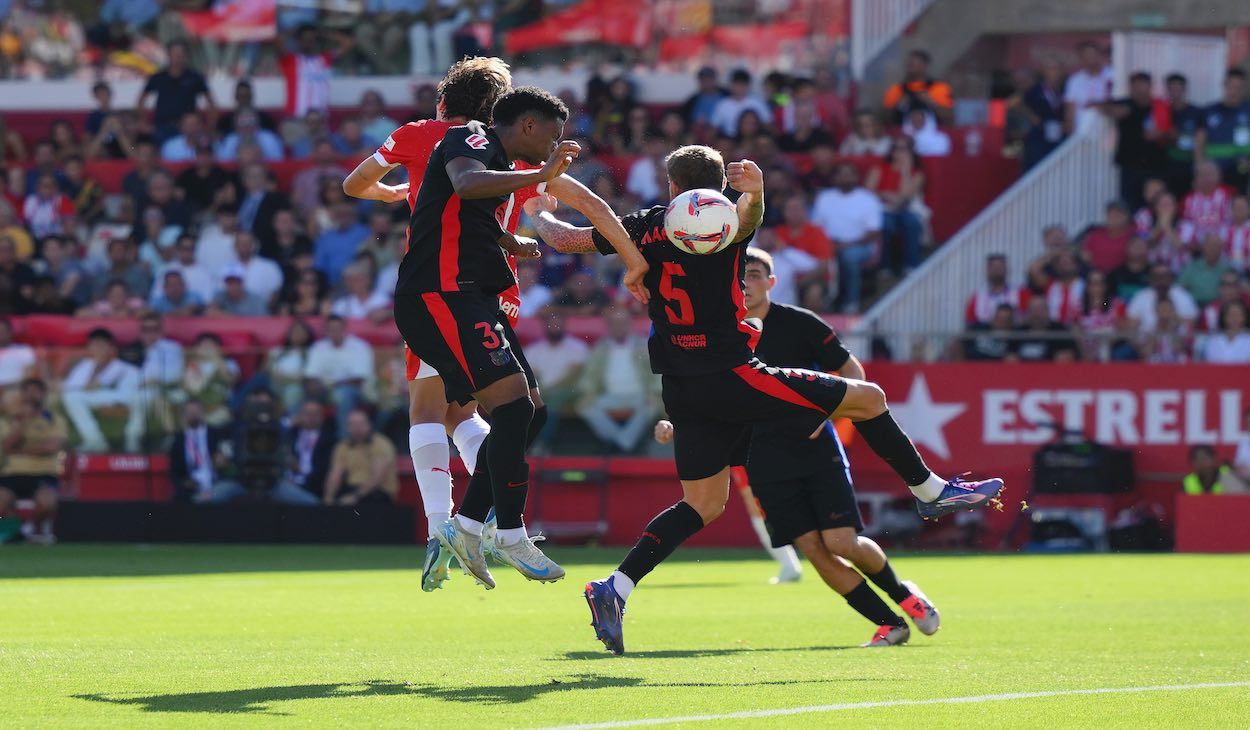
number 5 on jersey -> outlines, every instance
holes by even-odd
[[[694,324],[694,315],[692,303],[689,294],[683,289],[673,284],[673,277],[686,277],[684,269],[679,263],[671,262],[664,262],[659,288],[661,296],[666,300],[665,311],[671,324],[689,326]]]

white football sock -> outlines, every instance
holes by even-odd
[[[762,545],[771,557],[782,566],[783,570],[792,573],[801,573],[801,566],[793,547],[787,545],[780,548],[773,547],[764,519],[760,517],[751,517],[751,523]]]
[[[627,601],[635,586],[634,582],[627,576],[619,571],[614,571],[610,577],[612,585],[618,595],[623,601]]]
[[[460,423],[453,431],[452,439],[461,457],[467,471],[472,475],[476,467],[478,453],[483,441],[489,433],[491,426],[479,415],[475,412],[471,417]]]
[[[455,517],[458,524],[466,531],[479,537],[481,536],[484,526],[482,522],[472,519],[458,513]]]
[[[496,540],[497,544],[504,546],[516,544],[528,538],[526,528],[523,526],[519,528],[498,529]]]
[[[947,484],[946,480],[931,472],[926,480],[920,484],[909,486],[909,488],[915,497],[924,502],[933,502],[938,498]]]
[[[427,517],[428,538],[433,538],[436,526],[448,518],[452,508],[452,483],[449,469],[450,451],[444,427],[440,424],[422,423],[413,425],[409,431],[409,447],[415,475]]]

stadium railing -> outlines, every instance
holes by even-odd
[[[1117,194],[1117,174],[1112,162],[1115,134],[1114,126],[1098,113],[1088,110],[1080,115],[1076,131],[1057,149],[977,215],[909,276],[905,285],[895,287],[866,312],[850,338],[865,353],[867,341],[874,333],[890,333],[895,352],[904,351],[908,337],[924,333],[949,331],[961,325],[967,295],[983,282],[985,257],[991,253],[1006,253],[1012,280],[1023,280],[1028,262],[1041,252],[1041,229],[1055,223],[1075,232],[1100,217],[1106,202]]]
[[[903,30],[931,4],[934,0],[852,0],[850,32],[852,74],[857,79],[862,79],[865,71],[875,58],[900,36]]]

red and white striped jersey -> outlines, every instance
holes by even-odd
[[[1008,286],[1001,290],[995,290],[988,286],[984,286],[977,290],[968,300],[965,315],[966,323],[971,324],[976,323],[989,324],[993,318],[995,311],[1004,304],[1010,306],[1019,314],[1027,306],[1030,294],[1027,290],[1021,287]]]
[[[1229,222],[1231,215],[1231,202],[1235,195],[1231,188],[1221,185],[1207,195],[1196,190],[1187,195],[1182,204],[1182,218],[1194,224],[1197,239],[1210,232],[1217,232]]]
[[[1245,273],[1250,267],[1250,221],[1239,224],[1231,224],[1227,227],[1225,237],[1227,244],[1227,254],[1232,265],[1239,271]]]
[[[1052,280],[1046,289],[1046,298],[1051,320],[1063,324],[1070,324],[1075,322],[1081,317],[1082,313],[1085,290],[1085,284],[1084,280],[1077,278],[1067,283],[1057,280]]]
[[[286,115],[301,118],[310,110],[328,111],[330,101],[329,94],[333,57],[329,52],[310,55],[290,54],[283,56],[280,62],[281,71],[285,79],[287,92]]]

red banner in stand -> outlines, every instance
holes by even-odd
[[[868,377],[884,387],[892,413],[934,469],[945,474],[974,469],[978,474],[1028,468],[1036,449],[1054,439],[1055,425],[1084,433],[1096,442],[1132,450],[1137,473],[1183,473],[1189,471],[1187,449],[1194,444],[1214,444],[1221,458],[1231,459],[1243,427],[1243,414],[1250,403],[1250,380],[1245,366],[1113,364],[950,364],[916,365],[868,363]],[[877,462],[860,439],[855,439],[851,460],[866,467]]]
[[[650,42],[651,36],[649,4],[614,0],[587,0],[544,19],[509,32],[505,42],[509,53],[516,54],[543,48],[590,43],[642,47]]]
[[[181,15],[185,27],[192,36],[227,42],[245,42],[269,40],[276,37],[277,0],[237,0],[233,2],[216,4],[210,11],[183,11]]]

